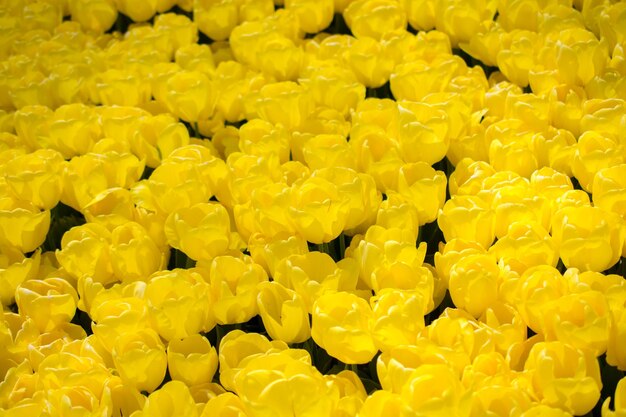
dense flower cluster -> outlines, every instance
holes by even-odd
[[[371,417],[394,416],[570,416],[595,412],[605,417],[626,415],[626,99],[626,3],[605,0],[5,0],[0,11],[0,417],[60,416],[121,417],[296,416]]]

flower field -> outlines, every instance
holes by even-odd
[[[1,0],[0,11],[0,417],[483,417],[589,416],[626,417],[626,2],[611,0]]]

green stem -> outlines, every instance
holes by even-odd
[[[339,252],[340,250],[339,256],[339,260],[343,259],[345,255],[346,246],[345,237],[344,233],[340,233],[342,234],[339,237]]]
[[[201,138],[200,132],[199,129],[199,125],[198,121],[194,121],[196,122],[193,122],[193,126],[195,137],[200,138]]]

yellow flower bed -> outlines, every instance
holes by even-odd
[[[582,415],[610,417],[626,414],[626,3],[606,0],[4,0],[0,8],[0,417],[116,417],[303,416],[362,417],[404,416],[517,417]]]

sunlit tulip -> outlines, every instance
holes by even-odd
[[[270,336],[275,340],[281,340],[287,343],[301,343],[307,340],[310,336],[310,329],[308,311],[307,307],[302,297],[296,292],[283,286],[279,282],[262,282],[259,287],[259,293],[257,297],[259,312],[265,328]]]
[[[345,363],[365,363],[371,360],[377,352],[371,333],[369,322],[373,314],[371,308],[366,301],[353,294],[342,292],[330,293],[322,296],[314,303],[312,315],[312,336],[316,343],[325,349],[329,354]]]
[[[158,335],[153,329],[145,329],[136,332],[128,333],[121,335],[115,342],[112,352],[113,359],[117,370],[124,382],[133,386],[142,391],[152,392],[159,386],[164,378],[167,366],[167,359],[165,348]]]
[[[208,340],[199,334],[194,334],[187,337],[170,341],[167,348],[168,368],[169,372],[173,379],[182,381],[189,386],[197,385],[202,383],[211,382],[218,366],[218,357],[215,348],[211,346]]]

